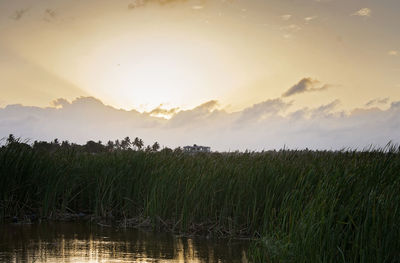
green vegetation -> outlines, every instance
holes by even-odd
[[[153,149],[148,151],[138,149],[105,151],[90,153],[71,147],[59,147],[55,150],[45,151],[14,141],[0,149],[0,217],[4,218],[34,213],[46,218],[61,212],[88,213],[105,218],[113,218],[127,224],[148,222],[151,226],[171,231],[220,236],[256,238],[250,251],[254,262],[400,262],[400,149],[390,145],[384,149],[361,152],[349,151],[334,152],[324,151],[290,151],[286,150],[257,153],[231,153],[185,154],[179,151]]]

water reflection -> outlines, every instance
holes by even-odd
[[[201,239],[178,238],[167,234],[152,233],[134,230],[129,230],[106,228],[84,224],[70,223],[59,223],[55,224],[25,225],[0,225],[0,262],[33,262],[37,263],[44,262],[140,262],[177,263],[185,262],[192,263],[221,262],[243,263],[247,262],[245,254],[247,243],[243,242],[212,241]]]

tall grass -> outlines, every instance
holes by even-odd
[[[174,231],[197,231],[209,235],[258,237],[250,251],[254,262],[400,262],[400,151],[394,147],[362,152],[348,151],[338,152],[318,151],[285,151],[258,153],[232,153],[190,154],[167,152],[121,151],[110,153],[88,154],[65,150],[52,153],[38,152],[25,147],[14,146],[0,148],[0,217],[17,216],[25,213],[37,213],[44,217],[62,211],[91,213],[101,217],[128,218],[148,218],[154,226],[169,223]]]

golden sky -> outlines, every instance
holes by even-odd
[[[50,106],[52,101],[58,98],[73,99],[80,96],[93,96],[114,107],[130,110],[149,111],[157,107],[189,109],[210,100],[217,100],[220,107],[232,112],[269,99],[279,98],[292,103],[294,108],[314,107],[340,99],[340,108],[348,110],[363,106],[370,100],[380,100],[383,108],[400,98],[400,20],[398,16],[400,5],[398,0],[373,1],[369,0],[207,0],[200,1],[102,0],[1,0],[0,8],[0,106],[17,103],[38,106]]]

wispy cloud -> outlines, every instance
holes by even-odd
[[[134,0],[134,1],[128,4],[128,9],[131,9],[129,10],[133,9],[146,5],[147,1],[145,0]]]
[[[285,26],[281,27],[281,31],[282,30],[293,32],[297,32],[301,30],[302,29],[301,26],[300,26],[296,24],[292,24]]]
[[[305,17],[304,19],[307,23],[312,21],[313,20],[317,19],[319,17],[317,16],[308,16],[310,17]]]
[[[192,8],[194,10],[200,10],[204,9],[204,6],[202,5],[193,5]]]
[[[20,9],[16,10],[12,16],[10,17],[15,20],[19,20],[30,10],[27,8],[23,9]]]
[[[188,0],[131,0],[131,1],[128,5],[128,9],[131,10],[141,7],[145,6],[150,3],[155,3],[161,5],[165,5],[180,2],[185,2]],[[193,9],[198,10],[202,9],[204,7],[203,3],[207,0],[203,0],[199,2],[201,3],[200,4],[194,5],[192,7]]]
[[[372,10],[369,8],[363,8],[353,13],[352,16],[370,17],[372,13]]]
[[[367,102],[365,105],[367,107],[382,105],[385,105],[389,103],[390,99],[391,98],[387,97],[385,98],[381,98],[373,99]]]
[[[55,18],[56,20],[57,15],[56,11],[52,9],[49,8],[44,10],[44,19],[46,22],[50,22],[54,20]]]
[[[292,24],[284,26],[283,25],[280,29],[285,33],[283,33],[283,37],[286,39],[290,39],[294,37],[295,33],[296,33],[302,30],[302,27],[296,24]]]
[[[281,18],[282,20],[287,21],[291,19],[292,17],[292,15],[290,14],[284,14],[286,15],[282,15]]]
[[[395,50],[390,50],[389,52],[388,50],[388,55],[393,56],[398,56],[400,53],[399,51]]]
[[[289,97],[298,94],[309,92],[322,91],[327,89],[331,86],[326,84],[321,86],[320,85],[320,81],[310,78],[303,78],[303,79],[289,89],[284,93],[283,92],[282,97]]]

